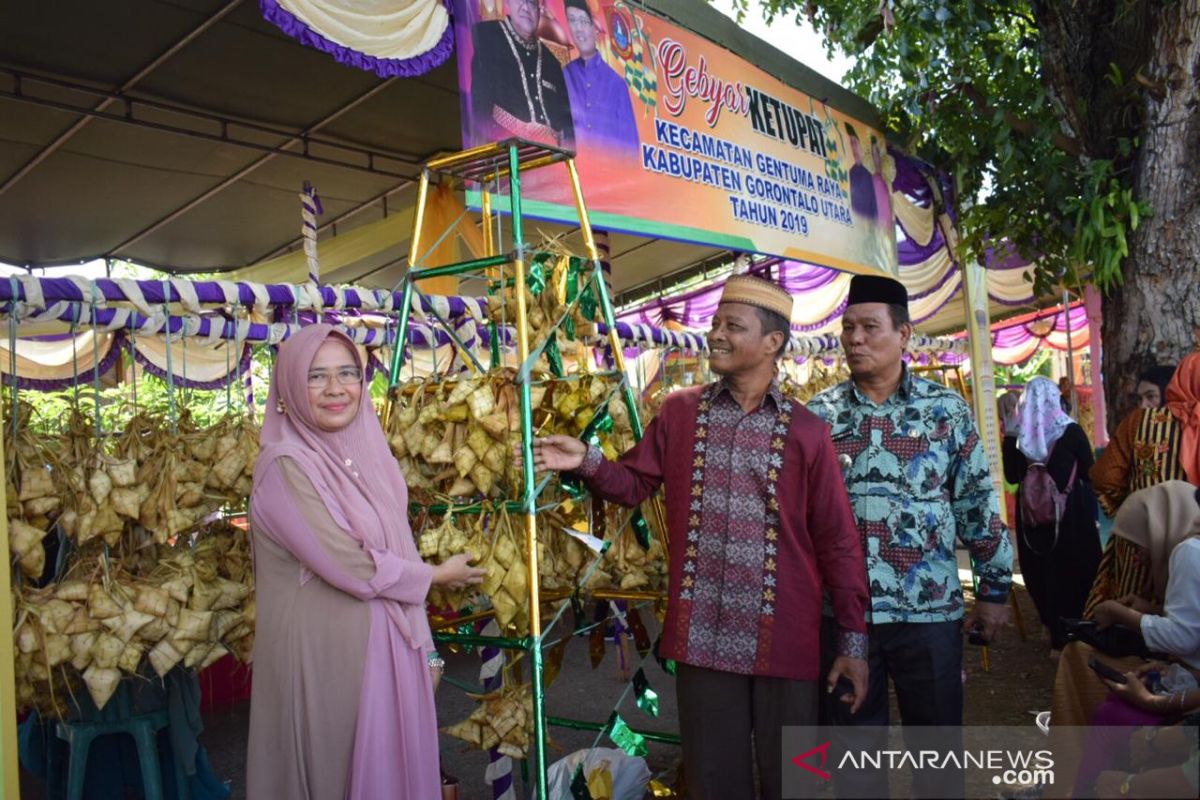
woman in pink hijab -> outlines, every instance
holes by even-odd
[[[279,347],[255,471],[250,514],[256,578],[257,618],[248,754],[247,797],[322,800],[393,798],[435,800],[441,793],[433,670],[439,670],[424,607],[431,584],[457,587],[480,582],[484,571],[468,566],[464,555],[433,567],[420,561],[407,518],[407,488],[371,406],[359,355],[348,338],[328,325],[310,325]]]

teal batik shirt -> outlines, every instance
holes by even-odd
[[[979,600],[1004,603],[1011,583],[1012,548],[1001,518],[985,452],[968,406],[960,395],[937,383],[911,376],[906,367],[899,389],[883,404],[875,404],[848,381],[816,395],[806,407],[829,424],[863,545],[871,596],[868,623],[939,622],[962,618],[964,608],[955,555],[956,535],[969,550],[979,582]]]

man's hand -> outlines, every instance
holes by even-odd
[[[863,659],[846,656],[838,656],[835,660],[827,677],[827,692],[832,694],[839,677],[845,676],[853,685],[853,692],[840,698],[841,702],[849,704],[851,714],[856,713],[865,701],[867,696],[868,678],[868,669],[867,662]]]
[[[990,643],[996,639],[1001,629],[1008,621],[1008,603],[986,602],[977,600],[970,613],[964,621],[965,631],[979,629],[985,641]]]
[[[562,472],[575,470],[582,464],[587,452],[587,445],[578,439],[563,435],[553,435],[543,438],[535,439],[533,446],[534,462],[535,471],[553,470]],[[519,467],[522,462],[521,445],[517,442],[514,446],[514,456]]]

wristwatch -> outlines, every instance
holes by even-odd
[[[1121,783],[1118,790],[1119,796],[1124,797],[1129,796],[1132,788],[1132,781],[1135,775],[1131,773],[1126,775],[1126,776]]]

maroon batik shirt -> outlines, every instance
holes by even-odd
[[[838,654],[866,657],[865,614],[868,595],[861,545],[826,424],[771,385],[759,408],[746,414],[723,381],[670,394],[640,442],[617,462],[608,462],[592,447],[579,471],[597,497],[630,506],[638,504],[664,484],[670,547],[669,601],[662,642],[662,655],[690,665],[741,674],[815,681],[819,672],[819,631],[823,589],[829,594],[840,630]]]

